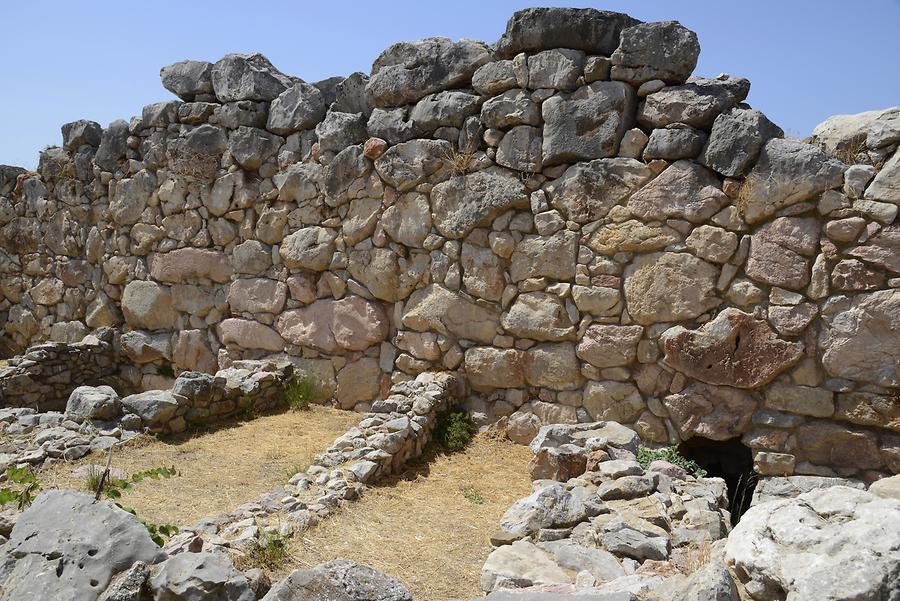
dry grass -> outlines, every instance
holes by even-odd
[[[145,480],[123,495],[120,503],[135,509],[138,515],[154,522],[188,526],[201,518],[229,511],[244,503],[256,500],[260,494],[285,483],[295,470],[303,470],[309,465],[314,455],[328,447],[336,437],[358,422],[361,415],[313,405],[310,410],[262,416],[252,420],[231,424],[216,430],[160,440],[149,436],[139,436],[114,452],[112,466],[130,473],[153,468],[175,466],[180,475],[164,480]],[[63,487],[84,489],[84,479],[73,476],[72,472],[81,465],[105,464],[105,455],[93,454],[78,461],[60,463],[40,471],[39,478],[44,489]]]
[[[417,599],[439,601],[480,596],[479,576],[482,565],[492,548],[489,541],[490,534],[497,529],[500,517],[513,501],[530,493],[531,481],[526,467],[532,453],[526,448],[487,434],[480,434],[464,451],[450,455],[427,456],[398,477],[366,492],[361,499],[293,540],[292,565],[286,567],[285,574],[295,567],[309,567],[338,557],[363,562],[398,578],[408,585]]]
[[[449,164],[452,172],[456,175],[460,175],[465,174],[468,170],[475,153],[472,151],[461,152],[454,149],[451,149],[445,152],[443,159]]]

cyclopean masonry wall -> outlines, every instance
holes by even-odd
[[[700,48],[696,36],[676,22],[642,23],[625,15],[586,9],[531,9],[515,13],[497,45],[437,38],[394,44],[377,58],[371,72],[309,84],[283,74],[260,55],[229,55],[214,64],[188,60],[162,69],[162,84],[181,99],[146,105],[140,116],[105,127],[85,120],[63,126],[63,147],[42,152],[38,173],[0,168],[0,308],[9,347],[52,338],[71,341],[93,327],[117,327],[120,347],[140,368],[124,370],[135,386],[168,388],[167,368],[212,372],[235,361],[287,352],[343,407],[365,411],[395,383],[432,369],[459,372],[474,391],[466,403],[482,423],[505,418],[512,438],[528,442],[542,423],[612,420],[631,425],[650,443],[677,442],[697,435],[719,441],[739,437],[754,450],[759,473],[875,476],[900,470],[900,227],[895,223],[900,196],[900,108],[831,120],[818,129],[813,143],[785,138],[778,127],[744,103],[751,83],[739,77],[691,78]]]

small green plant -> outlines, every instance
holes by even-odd
[[[178,533],[178,527],[170,524],[156,524],[140,517],[133,508],[123,506],[119,503],[115,503],[117,507],[135,516],[138,520],[147,530],[151,538],[158,546],[162,547],[165,543],[165,539],[170,537]]]
[[[84,489],[92,493],[96,493],[96,492],[100,486],[103,479],[104,469],[99,466],[92,465],[88,467],[88,470],[83,479]]]
[[[0,505],[15,504],[17,509],[21,511],[28,507],[32,502],[41,488],[34,473],[30,467],[18,468],[10,465],[4,472],[8,482],[15,486],[0,488]]]
[[[646,469],[654,460],[663,460],[678,466],[698,478],[704,478],[708,473],[694,461],[686,458],[679,453],[677,446],[673,445],[656,449],[652,449],[645,447],[640,447],[638,451],[637,458],[640,465]]]
[[[308,409],[316,393],[316,382],[307,374],[298,374],[283,384],[285,397],[290,408],[296,410],[304,410]]]
[[[451,452],[462,450],[471,440],[476,432],[476,428],[469,413],[461,409],[449,409],[438,414],[434,434],[434,442],[444,450]]]
[[[248,550],[246,556],[238,561],[239,567],[244,570],[252,568],[264,568],[270,570],[277,570],[284,566],[290,558],[287,538],[277,533],[263,532]]]
[[[130,478],[119,479],[115,478],[108,478],[106,470],[100,471],[95,480],[94,484],[97,498],[103,495],[113,500],[118,507],[135,516],[147,530],[152,540],[160,546],[165,545],[165,539],[178,532],[178,527],[170,524],[157,524],[144,519],[137,515],[136,511],[132,508],[124,506],[117,501],[121,498],[123,493],[132,490],[134,485],[148,479],[158,480],[162,478],[170,478],[178,474],[174,466],[170,467],[158,467],[134,473]],[[87,480],[91,480],[91,472],[88,473]]]
[[[479,505],[483,504],[485,500],[483,496],[478,493],[475,489],[471,488],[463,491],[463,495],[466,499],[475,504]]]

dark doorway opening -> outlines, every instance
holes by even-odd
[[[707,472],[707,476],[724,478],[727,487],[732,526],[738,523],[741,516],[749,507],[757,481],[757,475],[753,469],[752,451],[737,438],[725,441],[716,441],[700,437],[693,437],[679,445],[679,452],[685,457],[694,461]]]

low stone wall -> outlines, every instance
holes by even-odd
[[[110,328],[101,328],[77,343],[49,342],[33,345],[23,355],[14,357],[8,360],[6,367],[0,368],[0,407],[31,407],[39,412],[64,410],[69,394],[77,387],[83,385],[114,385],[120,389],[123,383],[119,376],[121,358],[116,352],[114,342],[114,331]]]

